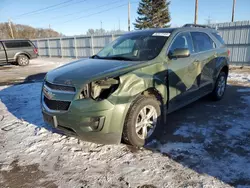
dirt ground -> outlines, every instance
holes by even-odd
[[[146,145],[144,149],[136,149],[122,144],[113,146],[100,145],[84,142],[49,132],[43,123],[39,109],[39,91],[41,86],[37,83],[24,84],[15,86],[3,86],[0,91],[0,187],[21,188],[41,187],[45,188],[64,187],[72,187],[76,188],[89,187],[142,187],[146,188],[163,187],[231,187],[246,188],[250,186],[250,80],[250,69],[231,69],[227,90],[223,100],[213,103],[208,96],[167,116],[168,122],[156,140]],[[19,67],[12,67],[8,69],[0,67],[1,75],[0,82],[4,85],[13,81],[21,81],[20,77],[25,77],[24,81],[31,75],[39,75],[66,62],[52,63],[48,66],[43,64],[43,68],[31,65],[29,72],[27,68],[21,68],[25,73],[20,73]],[[39,81],[40,77],[35,77],[33,81]],[[28,97],[23,91],[29,93]],[[12,69],[17,74],[11,73]]]

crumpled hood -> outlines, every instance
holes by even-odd
[[[128,61],[114,60],[92,59],[83,59],[65,65],[55,69],[47,73],[46,78],[47,81],[54,83],[70,85],[81,84],[89,82],[95,80],[111,76],[118,76],[122,74],[139,68],[145,66],[145,63],[140,61]]]

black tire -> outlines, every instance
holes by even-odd
[[[19,55],[17,58],[17,62],[19,66],[25,66],[29,65],[29,58],[25,55]]]
[[[127,144],[128,144],[132,145],[136,147],[140,147],[144,146],[146,140],[151,141],[157,134],[159,130],[162,123],[162,119],[161,112],[160,103],[157,99],[153,97],[139,96],[132,104],[127,114],[124,125],[122,137],[123,141]],[[157,122],[154,127],[155,128],[149,128],[147,125],[146,128],[149,132],[147,133],[148,137],[143,139],[139,137],[138,133],[136,131],[136,127],[137,121],[140,117],[139,113],[144,109],[148,107],[153,107],[156,111],[152,110],[157,113]],[[143,128],[141,130],[143,133]],[[154,121],[152,120],[150,119],[150,121]],[[149,109],[148,114],[150,111]]]
[[[224,72],[220,72],[220,73],[216,81],[214,89],[212,93],[211,94],[212,99],[216,101],[221,100],[223,97],[225,93],[227,84],[227,74]],[[223,91],[220,91],[221,87],[224,87]],[[220,82],[223,82],[220,80],[224,80],[224,84]]]

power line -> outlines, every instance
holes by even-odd
[[[126,6],[127,6],[127,2],[126,4],[124,4],[114,7],[108,8],[110,9],[105,9],[105,10],[94,13],[87,15],[75,18],[76,19],[71,19],[61,23],[59,24],[62,24],[74,21],[85,18],[98,14],[109,11],[110,10],[121,7]],[[134,3],[129,3],[132,4],[137,2],[132,2]]]
[[[10,2],[9,4],[6,2],[2,2],[3,6],[1,8],[0,6],[0,10],[3,10],[5,7],[10,5],[14,3],[15,2]]]
[[[65,1],[61,3],[56,4],[46,7],[39,9],[29,12],[18,15],[13,18],[25,16],[39,12],[43,10],[45,10],[55,7],[59,6],[63,4],[65,4],[74,0],[69,0]]]
[[[61,18],[60,19],[63,17],[69,16],[81,13],[84,11],[88,11],[94,9],[100,8],[111,4],[112,2],[114,4],[120,2],[121,0],[116,1],[118,0],[105,4],[95,7],[87,9],[84,9],[80,11],[68,14],[60,16],[61,17],[55,16],[57,17],[53,17],[49,20]]]
[[[40,14],[45,12],[52,11],[54,10],[63,8],[69,6],[80,3],[87,1],[88,0],[83,0],[69,4],[67,4],[63,6],[57,7],[52,9],[46,10],[40,12],[34,13],[32,15],[36,14]]]

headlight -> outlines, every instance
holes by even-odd
[[[109,78],[105,79],[92,82],[91,83],[84,86],[83,90],[80,95],[80,99],[85,98],[90,98],[90,97],[96,100],[101,100],[107,98],[118,88],[119,84],[119,79],[117,78]]]

